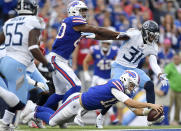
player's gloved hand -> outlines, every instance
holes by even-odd
[[[130,38],[126,33],[122,32],[120,32],[118,36],[117,35],[116,39],[121,40],[129,40]]]
[[[81,36],[86,37],[84,38],[89,38],[94,39],[95,38],[95,34],[94,33],[82,32],[81,31]]]
[[[169,88],[169,83],[167,77],[166,79],[166,74],[161,74],[159,77],[160,80],[162,84],[162,87],[161,88],[165,91],[163,92],[167,93]]]
[[[85,81],[91,81],[91,76],[90,76],[88,71],[84,71],[84,77]]]
[[[35,86],[43,90],[43,92],[48,92],[48,90],[47,90],[45,85],[43,85],[45,84],[41,82],[37,82],[36,81]]]
[[[48,69],[49,72],[53,72],[55,70],[51,63],[49,63],[45,65]]]
[[[153,124],[162,122],[164,120],[165,116],[163,115],[158,119],[157,120],[150,122],[152,121],[148,121],[147,124],[148,126],[152,126]]]

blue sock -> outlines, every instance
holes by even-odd
[[[152,81],[147,81],[144,87],[144,88],[146,91],[146,99],[148,103],[153,103],[154,105],[155,101],[155,98],[154,85]]]
[[[76,92],[80,92],[81,88],[80,86],[76,86],[71,88],[64,94],[63,98],[62,103],[65,102],[68,97],[72,94]]]
[[[46,107],[51,107],[55,105],[61,100],[62,100],[64,95],[59,95],[54,93],[54,94],[51,95],[43,106]]]
[[[37,112],[48,112],[52,114],[55,112],[55,111],[50,108],[41,106],[37,106],[36,111]]]
[[[49,124],[49,118],[50,118],[53,113],[54,115],[54,111],[52,109],[45,107],[37,106],[35,116],[35,118],[38,118],[44,121],[48,124]]]

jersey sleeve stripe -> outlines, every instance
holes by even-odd
[[[74,20],[71,22],[75,22],[84,23],[88,23],[86,21],[78,20]]]
[[[83,18],[77,17],[72,18],[75,19],[84,20],[85,21]]]
[[[114,82],[112,82],[117,88],[118,90],[122,91],[120,87]]]
[[[115,82],[120,86],[120,87],[123,92],[123,88],[120,82],[118,81]]]
[[[52,60],[51,60],[55,68],[56,69],[57,69],[60,74],[73,86],[71,87],[75,87],[77,85],[75,83],[69,75],[61,68],[60,69],[60,65],[59,67],[55,61],[55,56],[52,56]]]

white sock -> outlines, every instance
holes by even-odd
[[[113,107],[111,107],[108,111],[107,113],[110,115],[114,115]]]
[[[4,115],[2,119],[3,123],[8,125],[11,124],[15,115],[15,113],[13,113],[7,110],[6,109]]]
[[[19,102],[19,98],[13,93],[1,87],[0,88],[0,97],[11,107],[12,107],[16,106]]]

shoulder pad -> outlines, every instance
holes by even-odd
[[[27,20],[27,25],[28,23],[27,27],[28,26],[31,28],[44,29],[45,29],[46,24],[45,24],[44,20],[40,17],[36,16],[31,16],[33,17],[28,17]]]

